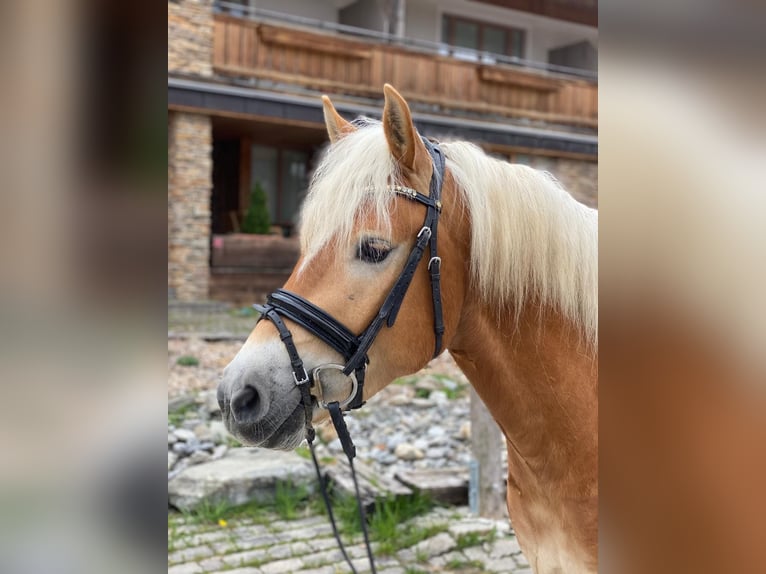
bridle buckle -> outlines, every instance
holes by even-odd
[[[294,370],[292,374],[296,386],[299,386],[309,382],[309,376],[304,366],[303,369],[303,374],[299,381],[299,379]]]
[[[432,232],[432,231],[430,227],[429,226],[425,226],[421,228],[422,229],[418,232],[417,237],[418,239],[422,236],[424,232],[427,232],[430,239]]]
[[[441,264],[441,257],[437,256],[430,258],[427,267],[430,272],[433,263],[436,263],[437,267],[437,270],[440,270]]]

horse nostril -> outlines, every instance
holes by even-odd
[[[237,423],[255,423],[262,417],[263,411],[261,398],[257,390],[252,385],[246,385],[232,397],[230,406],[233,417]]]

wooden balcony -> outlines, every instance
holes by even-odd
[[[223,14],[215,14],[213,69],[220,76],[266,80],[288,88],[292,85],[333,94],[343,94],[380,99],[384,82],[392,83],[410,102],[438,107],[442,111],[522,118],[538,122],[593,128],[597,126],[597,81],[511,66],[464,60],[430,51],[376,41],[361,40],[345,35],[277,24]]]

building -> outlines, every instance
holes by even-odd
[[[319,94],[328,93],[343,116],[378,115],[382,107],[382,85],[389,81],[408,99],[421,134],[472,140],[498,156],[553,172],[579,201],[596,205],[597,117],[597,8],[595,0],[260,0],[232,2],[204,0],[168,0],[169,294],[179,300],[222,299],[252,302],[283,282],[297,257],[294,225],[314,161],[326,140]],[[237,233],[256,183],[265,191],[274,236],[250,236]]]

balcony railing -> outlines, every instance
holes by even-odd
[[[354,96],[379,98],[383,83],[390,82],[409,100],[443,109],[515,117],[558,124],[592,127],[597,126],[597,80],[593,72],[469,50],[421,40],[395,37],[375,31],[266,11],[223,2],[216,5],[213,66],[218,75],[267,81],[282,88],[292,86]]]

